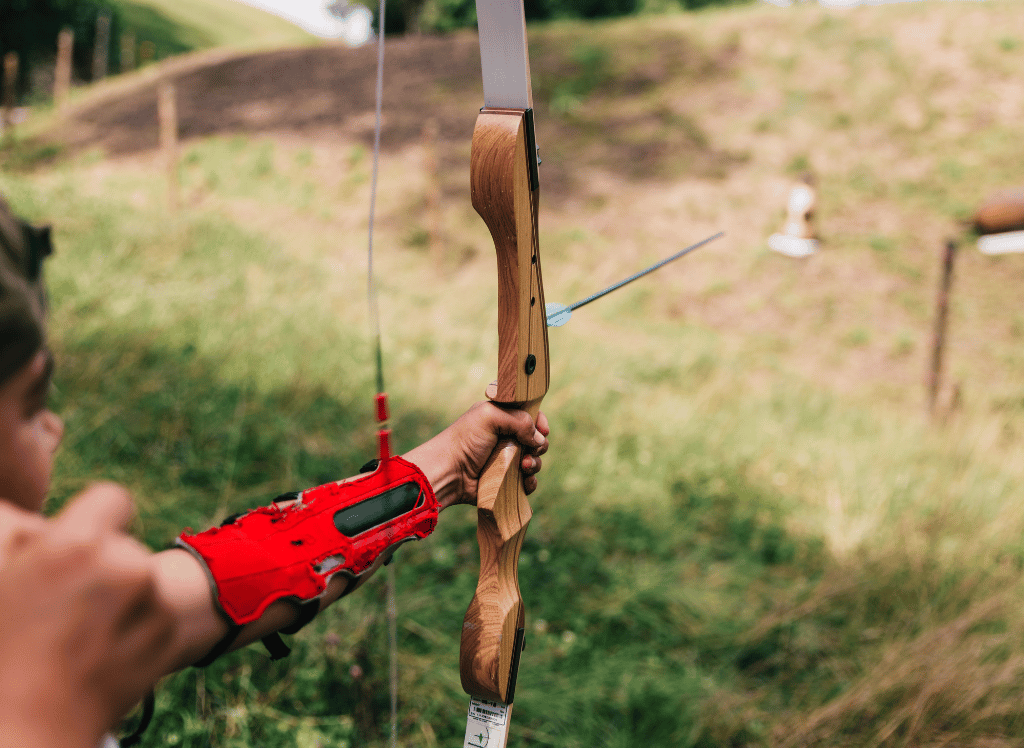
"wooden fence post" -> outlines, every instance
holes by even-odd
[[[16,92],[18,76],[19,59],[16,52],[10,51],[3,58],[3,100],[0,106],[0,136],[7,138],[13,137],[14,131],[14,111],[16,104]]]
[[[948,322],[948,310],[952,281],[954,263],[957,246],[955,240],[947,240],[943,260],[942,272],[937,296],[932,355],[928,382],[929,414],[934,415],[940,387]]]
[[[154,43],[150,41],[144,41],[139,44],[139,58],[138,62],[140,66],[144,66],[149,63],[154,61],[156,53],[156,48]]]
[[[178,195],[179,190],[178,175],[178,120],[176,102],[176,90],[173,83],[165,81],[159,85],[158,110],[161,148],[166,170],[168,190],[168,208],[173,213],[177,211],[179,202]]]
[[[126,33],[121,36],[120,53],[120,70],[122,74],[134,70],[135,66],[136,46],[136,40],[134,34]]]
[[[93,83],[106,77],[108,71],[109,61],[110,32],[111,20],[110,16],[102,12],[97,17],[95,35],[92,74]]]
[[[59,32],[57,43],[57,58],[55,71],[54,92],[54,102],[59,107],[64,105],[70,90],[72,70],[72,56],[74,41],[74,34],[71,29],[65,28]]]

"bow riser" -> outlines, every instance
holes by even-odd
[[[543,398],[549,387],[547,331],[538,245],[537,212],[539,189],[536,184],[532,128],[532,117],[527,110],[484,109],[478,117],[473,136],[471,160],[471,192],[473,205],[490,230],[497,255],[499,360],[496,393],[491,398],[497,402],[518,405]]]
[[[547,336],[537,234],[538,188],[530,159],[536,157],[528,111],[484,109],[479,116],[474,132],[471,162],[472,203],[490,230],[497,253],[499,320],[499,366],[497,383],[488,389],[488,396],[499,405],[520,407],[536,418],[549,381]],[[481,475],[478,490],[478,537],[482,564],[476,593],[465,617],[460,650],[460,673],[464,690],[475,697],[507,704],[512,703],[525,623],[525,613],[518,582],[518,559],[532,510],[526,498],[520,467],[523,452],[514,440],[502,440],[492,454]]]

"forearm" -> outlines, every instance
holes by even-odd
[[[546,450],[546,442],[526,413],[513,414],[486,404],[478,404],[448,429],[403,455],[404,459],[421,470],[436,497],[438,510],[475,499],[477,472],[493,449],[501,431],[515,436],[536,455]],[[205,657],[228,632],[229,625],[215,602],[211,586],[203,566],[195,556],[180,548],[157,554],[157,584],[162,598],[173,611],[179,624],[174,643],[174,670],[189,666]],[[259,619],[246,625],[235,640],[232,650],[247,645],[294,623],[298,619],[299,608],[290,602],[278,601],[269,606]],[[340,573],[331,578],[324,593],[319,597],[319,611],[323,610],[344,594],[351,583],[351,578]],[[364,583],[381,565],[383,558],[379,559],[360,575],[356,587]],[[533,457],[526,457],[532,462],[523,468],[531,475],[538,471],[541,463]],[[540,428],[547,433],[546,421],[541,417]]]
[[[209,581],[202,566],[196,558],[182,549],[173,549],[156,554],[155,575],[158,593],[163,601],[172,611],[177,623],[176,633],[171,646],[174,654],[169,672],[174,672],[189,666],[202,659],[228,633],[229,625],[217,608]],[[231,651],[248,645],[295,622],[299,609],[290,602],[281,600],[271,604],[260,618],[244,627],[231,647]],[[320,611],[335,602],[344,592],[349,580],[339,574],[331,579],[320,601]],[[376,570],[376,566],[360,578],[360,584]]]
[[[441,511],[463,499],[464,480],[458,469],[459,462],[454,458],[449,441],[445,437],[447,432],[443,432],[436,437],[414,448],[401,457],[417,466],[425,475],[433,490]]]

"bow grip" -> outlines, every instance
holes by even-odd
[[[524,493],[519,466],[522,448],[513,440],[502,440],[489,458],[480,479],[478,491],[478,542],[480,550],[480,574],[477,588],[464,620],[460,648],[460,672],[463,689],[470,695],[507,704],[512,703],[525,625],[525,610],[518,583],[518,563],[520,551],[533,512]]]

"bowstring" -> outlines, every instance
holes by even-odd
[[[376,389],[378,398],[385,393],[384,381],[380,315],[378,294],[373,262],[373,248],[382,120],[384,36],[386,0],[379,0],[375,121],[372,176],[370,202],[368,240],[368,294],[372,331],[375,342]],[[397,708],[398,686],[397,651],[397,618],[396,589],[394,565],[388,564],[385,583],[386,597],[386,612],[389,645],[389,673],[391,729],[390,744],[392,748],[397,747]]]
[[[373,249],[381,132],[382,112],[384,41],[384,17],[386,0],[379,0],[378,51],[377,62],[375,122],[372,175],[369,216],[368,245],[368,295],[370,310],[372,333],[375,339],[376,384],[378,396],[384,392],[380,313],[373,259]]]

